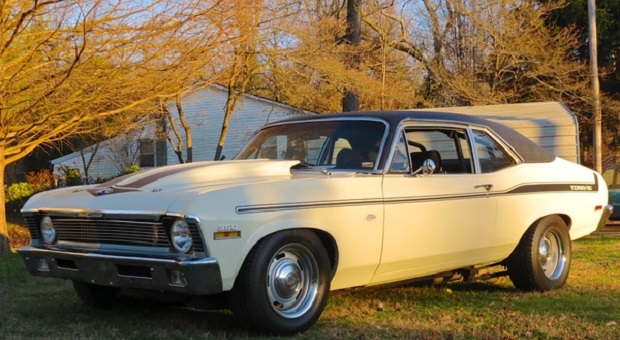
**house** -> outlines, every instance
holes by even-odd
[[[536,102],[532,103],[508,104],[477,106],[454,107],[422,109],[416,111],[434,111],[473,114],[505,125],[518,131],[550,152],[562,158],[580,164],[579,131],[577,117],[562,102]]]
[[[118,175],[123,169],[132,164],[137,164],[142,168],[165,165],[178,164],[179,160],[172,147],[166,140],[156,138],[155,125],[151,123],[143,129],[130,134],[120,136],[86,148],[80,152],[75,152],[51,161],[54,173],[62,174],[61,168],[76,169],[84,175],[84,161],[93,158],[87,174],[93,179],[99,178],[108,178]],[[186,119],[192,130],[193,153],[193,161],[213,160],[220,135],[227,96],[227,88],[215,85],[204,89],[197,90],[182,97],[181,103]],[[302,115],[313,114],[294,107],[275,102],[271,100],[251,95],[245,94],[238,104],[229,124],[229,131],[222,152],[226,159],[232,159],[254,132],[266,123]],[[166,106],[174,118],[183,138],[185,134],[178,123],[178,111],[173,101]],[[168,133],[173,136],[172,130],[168,128]]]
[[[560,102],[540,102],[533,103],[418,109],[422,111],[452,112],[477,115],[503,124],[515,129],[556,155],[573,162],[579,163],[580,157],[577,117]],[[133,134],[120,136],[100,144],[88,172],[91,178],[100,177],[107,178],[118,175],[128,164],[138,164],[143,168],[179,163],[177,156],[171,146],[164,140],[155,139],[154,126],[150,125],[144,129]],[[188,123],[193,129],[193,161],[213,160],[220,133],[228,90],[217,85],[190,93],[182,98],[182,105]],[[266,99],[246,94],[238,106],[230,122],[229,131],[222,154],[228,159],[232,158],[257,129],[269,122],[312,113]],[[55,173],[61,173],[60,167],[79,169],[83,175],[84,169],[81,153],[77,152],[52,160]],[[92,146],[81,151],[87,161],[92,155]],[[175,103],[169,103],[168,108],[176,118],[177,114]]]

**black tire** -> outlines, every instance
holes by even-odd
[[[538,221],[530,227],[515,250],[508,259],[507,263],[509,276],[514,285],[519,289],[526,291],[546,291],[561,288],[567,280],[571,261],[571,242],[566,223],[558,216],[548,216]]]
[[[109,309],[117,302],[118,296],[118,289],[114,287],[101,286],[78,281],[72,281],[73,283],[74,289],[82,301],[87,305],[94,308],[103,309]]]
[[[234,314],[245,327],[272,334],[291,335],[307,330],[317,321],[325,306],[329,294],[331,277],[330,262],[325,249],[317,236],[309,230],[286,230],[274,234],[259,241],[247,256],[237,278],[230,296],[230,306]]]

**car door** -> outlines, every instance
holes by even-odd
[[[494,175],[493,160],[499,158],[503,162],[515,162],[507,155],[498,151],[492,138],[477,134],[468,126],[448,125],[409,124],[402,127],[393,147],[389,170],[384,177],[383,188],[385,206],[383,251],[381,261],[372,283],[396,281],[414,277],[423,276],[484,262],[494,257],[487,252],[493,237],[496,214],[496,198],[492,197]],[[431,159],[436,167],[432,173],[425,174],[421,167],[425,159]]]

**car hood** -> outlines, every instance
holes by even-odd
[[[32,197],[25,205],[21,212],[56,211],[83,213],[104,211],[158,213],[166,213],[171,204],[180,199],[191,197],[200,192],[216,187],[236,185],[245,183],[269,180],[270,178],[291,176],[290,168],[300,161],[246,160],[201,162],[155,168],[120,177],[103,184],[63,188],[40,193]]]

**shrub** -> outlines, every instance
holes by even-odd
[[[137,172],[141,170],[139,166],[137,165],[131,165],[123,170],[120,174],[120,175],[124,175],[133,173]]]
[[[18,183],[14,183],[9,186],[5,188],[6,192],[6,203],[14,204],[18,205],[25,202],[28,198],[34,194],[35,192],[34,186],[30,183],[26,182],[20,182]]]
[[[29,197],[35,193],[32,184],[25,182],[20,182],[16,183],[4,187],[6,196],[5,201],[6,217],[10,220],[19,216],[19,212],[22,207]]]
[[[58,168],[61,173],[61,179],[65,186],[74,186],[83,184],[83,180],[79,169],[73,168],[63,165]]]
[[[19,211],[26,201],[33,195],[39,192],[49,190],[53,188],[55,183],[53,173],[48,169],[43,169],[37,172],[29,172],[26,176],[27,182],[22,182],[14,183],[7,187],[5,185],[5,191],[6,197],[5,202],[6,204],[7,218],[11,218],[15,215],[19,215]]]
[[[18,248],[24,246],[30,245],[31,238],[30,234],[27,228],[21,225],[9,223],[8,226],[8,233],[10,245],[11,248]]]
[[[100,174],[97,174],[95,178],[93,179],[91,178],[89,182],[89,183],[94,184],[98,184],[107,182],[109,179],[104,177]]]
[[[48,169],[42,169],[36,172],[32,171],[26,175],[26,181],[32,185],[35,193],[52,189],[55,185],[55,181],[53,173]]]

